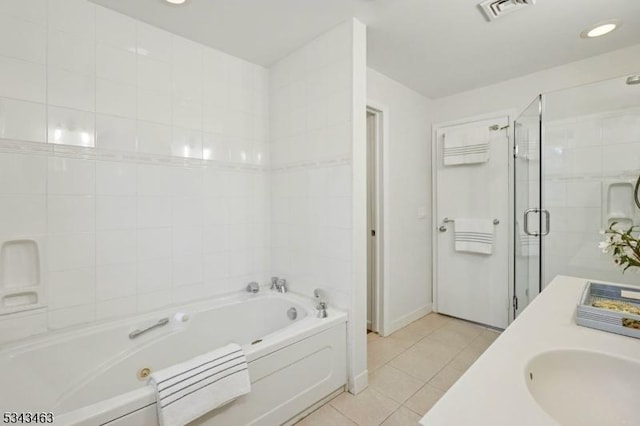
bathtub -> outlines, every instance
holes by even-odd
[[[53,412],[56,424],[139,426],[158,424],[154,391],[146,383],[145,372],[159,370],[232,342],[240,344],[246,353],[252,385],[251,393],[208,413],[192,424],[230,426],[251,424],[272,426],[290,421],[303,411],[344,386],[347,379],[346,330],[347,313],[329,308],[327,319],[316,318],[313,301],[296,295],[264,291],[257,294],[244,293],[157,311],[137,317],[53,333],[0,347],[0,400],[2,411],[21,412]],[[133,330],[145,328],[163,318],[170,318],[169,323],[132,339],[128,336]],[[189,316],[186,321],[178,319],[178,312]],[[295,308],[296,318],[288,313]]]

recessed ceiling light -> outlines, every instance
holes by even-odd
[[[622,21],[614,19],[592,25],[583,31],[580,35],[583,38],[593,38],[602,36],[610,33],[618,28],[622,25]]]
[[[167,2],[171,4],[178,5],[184,4],[187,1],[185,0],[164,0]]]

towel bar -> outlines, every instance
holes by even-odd
[[[450,219],[446,217],[443,219],[443,223],[454,223],[455,221],[454,219]],[[493,220],[493,224],[496,225],[497,225],[501,222],[497,218]]]
[[[151,330],[165,325],[169,323],[169,318],[163,318],[159,320],[156,323],[141,330],[142,329],[137,329],[133,331],[129,334],[129,339],[134,339],[143,334]]]
[[[449,223],[453,223],[456,221],[453,219],[451,219],[447,217],[446,216],[443,220],[443,224],[437,229],[441,232],[446,232],[447,230],[446,224]],[[499,225],[500,221],[500,220],[496,218],[493,220],[493,224],[495,225]]]
[[[496,124],[494,125],[489,126],[489,130],[492,131],[497,131],[509,128],[510,126],[511,125],[501,126]]]

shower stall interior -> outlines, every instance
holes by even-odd
[[[634,225],[640,225],[640,209],[635,201],[640,173],[640,85],[635,84],[640,78],[626,76],[539,95],[517,119],[514,126],[514,251],[513,266],[514,278],[514,317],[518,315],[539,292],[557,275],[570,275],[598,280],[640,285],[640,276],[632,270],[625,271],[614,263],[611,255],[603,252],[597,245],[605,238],[601,232],[614,223],[626,229]]]

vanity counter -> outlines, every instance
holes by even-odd
[[[557,276],[545,289],[501,335],[420,421],[421,426],[505,425],[534,426],[559,425],[536,402],[528,391],[526,366],[531,359],[538,354],[552,350],[574,349],[606,353],[617,357],[630,358],[640,362],[640,340],[580,326],[575,323],[575,311],[588,279],[563,276]]]

